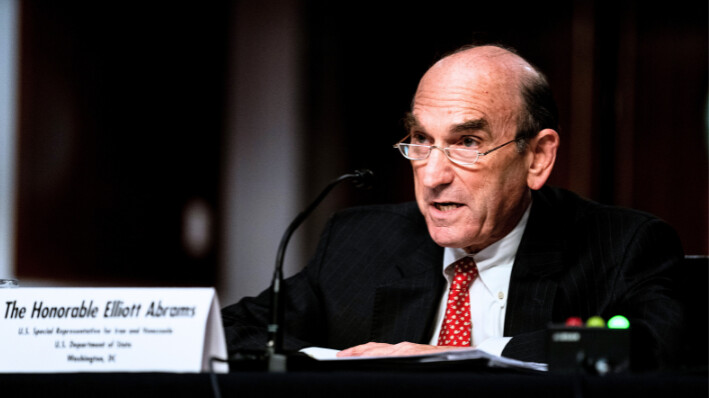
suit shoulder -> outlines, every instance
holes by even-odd
[[[641,224],[652,221],[657,222],[663,222],[658,217],[646,212],[634,209],[611,205],[602,204],[583,197],[573,192],[564,189],[558,188],[545,187],[535,196],[535,200],[541,201],[544,206],[554,210],[558,218],[573,222],[579,222],[605,219],[611,221],[623,222],[631,224]]]
[[[415,203],[404,203],[402,204],[358,206],[339,211],[332,216],[326,230],[331,240],[339,240],[346,244],[352,243],[378,245],[382,243],[399,245],[399,242],[420,242],[424,240],[430,240],[425,221]]]
[[[600,204],[569,191],[557,188],[544,188],[535,195],[535,200],[538,205],[537,221],[544,220],[546,232],[558,234],[560,239],[565,240],[582,237],[582,241],[586,243],[600,241],[612,242],[620,250],[639,238],[644,239],[649,238],[658,241],[671,241],[673,246],[680,246],[676,232],[668,223],[649,213],[643,211],[617,206]]]
[[[382,220],[390,220],[400,222],[409,223],[413,225],[425,226],[425,222],[415,202],[408,202],[399,204],[387,204],[360,206],[348,208],[337,212],[333,216],[333,220],[340,222],[349,222],[353,221],[368,222],[376,222]]]

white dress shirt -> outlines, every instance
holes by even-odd
[[[436,330],[429,344],[436,345],[445,314],[448,292],[453,275],[452,263],[466,256],[471,256],[477,265],[479,274],[470,287],[469,295],[471,303],[472,339],[471,345],[494,355],[500,355],[511,337],[503,337],[508,291],[511,273],[516,253],[526,226],[531,206],[529,206],[515,228],[502,239],[475,254],[468,254],[463,249],[451,248],[444,248],[443,273],[447,281],[447,285],[440,302],[438,314],[436,318]]]

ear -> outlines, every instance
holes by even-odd
[[[555,130],[549,129],[544,129],[537,134],[529,143],[530,161],[527,178],[528,187],[533,190],[538,190],[545,184],[553,168],[555,162],[557,149],[559,145],[559,135]]]

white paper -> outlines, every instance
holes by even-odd
[[[319,347],[310,347],[299,350],[312,358],[321,361],[364,361],[398,359],[421,363],[429,363],[449,361],[463,361],[481,359],[488,360],[488,367],[493,367],[519,369],[525,369],[539,371],[548,371],[548,365],[544,363],[526,362],[500,356],[493,355],[481,350],[473,348],[467,349],[458,349],[447,351],[420,355],[386,356],[368,357],[364,356],[358,357],[336,357],[338,350]]]
[[[313,358],[319,360],[329,360],[346,359],[344,358],[339,358],[335,356],[340,350],[318,347],[308,347],[300,350],[300,351]]]
[[[0,290],[0,373],[45,372],[147,372],[151,371],[170,372],[193,372],[208,371],[210,357],[226,358],[226,349],[218,302],[213,288],[19,288]],[[215,371],[223,372],[229,370],[225,363],[215,364]]]

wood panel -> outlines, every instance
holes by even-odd
[[[222,89],[227,19],[222,2],[198,9],[180,6],[141,5],[140,9],[116,3],[21,1],[21,63],[20,73],[19,162],[16,239],[17,275],[23,279],[45,278],[92,283],[169,284],[212,284],[216,276],[216,212],[223,99]],[[201,227],[201,238],[192,234]]]

